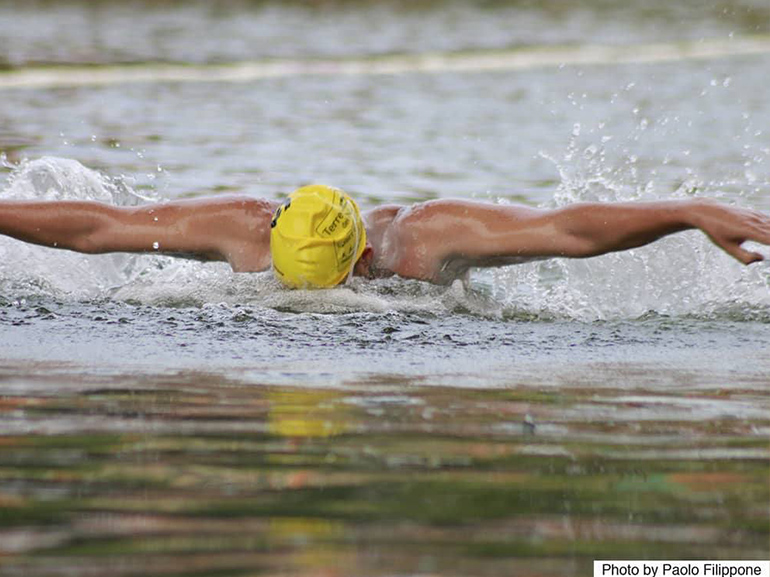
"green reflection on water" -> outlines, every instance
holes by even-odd
[[[111,567],[116,559],[130,560],[130,574],[249,574],[280,569],[281,574],[390,575],[429,571],[437,575],[501,574],[503,564],[527,558],[525,574],[584,574],[594,558],[762,558],[769,550],[768,419],[692,419],[700,404],[687,405],[685,399],[767,403],[769,394],[760,390],[671,394],[671,407],[654,395],[666,418],[657,421],[644,414],[644,391],[635,391],[634,402],[622,400],[629,391],[591,388],[472,390],[392,384],[372,390],[323,390],[235,385],[189,376],[161,383],[120,383],[81,392],[2,397],[0,417],[41,431],[0,437],[0,539],[5,565],[24,574],[61,574],[87,561],[90,567]],[[614,403],[613,421],[601,417],[607,403]]]

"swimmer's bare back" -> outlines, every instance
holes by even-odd
[[[717,245],[745,265],[763,259],[762,255],[743,249],[740,244],[750,240],[770,246],[770,217],[758,211],[734,207],[707,200],[696,199],[642,203],[580,203],[553,210],[461,200],[435,200],[406,207],[390,205],[373,209],[364,215],[370,247],[355,270],[359,275],[392,274],[443,284],[464,276],[471,267],[493,267],[552,257],[584,258],[641,246],[678,231],[700,229]],[[167,202],[137,207],[116,207],[93,202],[56,201],[52,202],[0,201],[0,233],[35,244],[93,254],[115,252],[150,252],[203,260],[227,261],[235,272],[257,272],[270,268],[270,220],[278,203],[249,197],[214,198]]]

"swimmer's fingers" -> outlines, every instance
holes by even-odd
[[[770,246],[770,216],[754,210],[724,206],[708,200],[699,205],[704,218],[700,222],[700,227],[714,243],[741,263],[749,264],[765,260],[763,255],[755,251],[748,250],[742,247],[743,243],[750,241]]]
[[[770,215],[751,209],[748,213],[748,233],[743,240],[756,242],[770,247]],[[757,252],[748,251],[741,249],[745,253],[752,256],[748,264],[765,260],[765,256]]]
[[[757,252],[747,250],[741,247],[741,243],[737,243],[734,241],[727,241],[727,242],[712,238],[717,245],[734,258],[740,262],[746,265],[762,261],[765,259],[763,255]]]
[[[770,244],[770,232],[758,230],[749,230],[747,235],[743,230],[740,234],[733,234],[724,236],[709,234],[709,238],[719,247],[736,260],[745,264],[750,264],[765,260],[765,257],[760,253],[743,248],[743,243],[749,241],[759,242],[765,244]]]

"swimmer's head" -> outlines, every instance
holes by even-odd
[[[345,280],[366,248],[366,233],[357,204],[344,192],[336,188],[320,185],[310,185],[295,190],[275,212],[272,219],[270,247],[274,274],[284,284],[292,288],[323,288],[335,286]]]

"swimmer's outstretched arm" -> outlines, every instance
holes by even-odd
[[[0,233],[30,243],[91,254],[117,252],[152,252],[205,260],[228,261],[236,272],[253,272],[268,268],[270,263],[269,243],[270,223],[274,203],[245,197],[178,201],[132,207],[117,207],[100,203],[71,201],[49,202],[0,201]]]
[[[700,229],[717,245],[744,264],[763,260],[763,255],[743,249],[740,244],[748,240],[770,245],[770,216],[759,212],[725,205],[710,200],[691,200],[638,203],[583,203],[552,210],[537,209],[520,206],[493,205],[468,201],[440,200],[417,205],[395,220],[402,254],[416,254],[419,258],[401,259],[404,269],[400,274],[442,282],[458,276],[471,267],[500,266],[539,258],[556,257],[584,258],[643,246],[669,234],[690,229]]]

